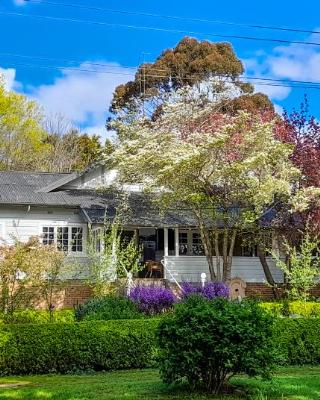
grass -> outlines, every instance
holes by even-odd
[[[15,400],[27,399],[40,400],[109,400],[113,399],[122,400],[142,400],[189,399],[199,400],[204,399],[222,399],[222,397],[207,396],[199,394],[190,394],[186,389],[175,387],[169,388],[162,383],[156,370],[132,370],[127,371],[100,373],[89,375],[72,375],[62,376],[56,375],[21,377],[12,377],[0,378],[0,400],[8,399]],[[256,400],[313,400],[320,399],[320,367],[297,367],[279,370],[272,382],[266,382],[259,379],[250,379],[243,377],[239,377],[232,380],[232,384],[237,385],[239,395],[223,396],[224,400],[241,400],[245,399]]]

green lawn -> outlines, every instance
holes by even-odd
[[[0,399],[11,399],[15,400],[26,399],[43,400],[47,399],[58,400],[104,400],[117,399],[121,400],[182,399],[213,399],[213,396],[195,395],[190,395],[187,391],[180,388],[169,388],[162,384],[156,370],[133,370],[127,371],[104,373],[98,373],[90,375],[46,376],[14,377],[0,378]],[[242,399],[261,400],[277,399],[282,400],[315,400],[320,399],[320,367],[297,368],[283,369],[279,370],[272,382],[264,382],[259,379],[247,379],[242,377],[233,379],[232,383],[239,386],[238,395],[228,396],[223,396],[224,400],[238,400]],[[18,385],[14,387],[4,387],[10,385]]]

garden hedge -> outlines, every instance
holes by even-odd
[[[273,336],[277,351],[279,364],[286,365],[320,364],[320,318],[278,318],[275,323]]]
[[[22,375],[31,374],[62,373],[93,370],[97,371],[136,368],[142,368],[152,365],[155,349],[155,332],[158,321],[153,319],[146,320],[98,321],[76,323],[7,325],[0,326],[0,375]]]
[[[94,371],[136,368],[142,368],[154,365],[157,351],[156,331],[160,319],[150,318],[149,319],[106,321],[95,321],[75,323],[27,324],[0,325],[0,375],[12,375],[41,374],[57,372],[62,373],[82,371]],[[320,318],[277,318],[275,321],[273,338],[277,351],[279,364],[286,365],[320,364]]]
[[[50,317],[53,318],[51,322],[60,323],[69,323],[74,322],[75,318],[75,313],[73,309],[65,309],[61,310],[56,310],[52,312],[51,317],[49,311],[43,310],[25,310],[15,311],[12,313],[8,313],[6,314],[2,312],[0,314],[0,324],[46,324],[50,321]]]
[[[263,302],[259,303],[261,307],[275,316],[288,316],[293,314],[298,315],[304,317],[320,317],[320,302],[310,301],[306,302],[302,301],[282,301],[278,302]]]

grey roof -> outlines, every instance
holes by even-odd
[[[114,192],[97,193],[98,197],[90,207],[83,206],[82,209],[89,222],[94,223],[102,223],[105,221],[111,221],[115,218],[117,210],[121,210],[120,213],[121,222],[124,224],[150,227],[154,226],[158,227],[163,226],[196,226],[196,220],[189,211],[179,210],[168,210],[164,212],[155,204],[151,196],[147,194],[134,192],[129,194],[124,202],[122,202],[122,195]]]
[[[122,199],[124,195],[111,190],[100,191],[98,190],[64,190],[49,192],[47,191],[48,187],[59,187],[61,182],[66,182],[74,178],[74,174],[36,173],[30,172],[0,172],[0,205],[25,205],[48,206],[59,206],[77,208],[81,209],[86,219],[92,223],[103,223],[106,219],[110,221],[114,218],[119,207],[123,207]],[[132,193],[127,196],[126,209],[122,210],[123,222],[129,225],[148,226],[195,226],[196,222],[192,217],[189,212],[183,211],[169,211],[164,214],[153,202],[151,196],[143,193]]]
[[[80,173],[75,173],[66,174],[57,180],[54,181],[48,185],[39,189],[38,192],[42,192],[47,193],[52,191],[72,181],[81,175]]]
[[[124,194],[111,189],[101,190],[81,190],[83,189],[58,190],[50,192],[43,191],[43,188],[54,187],[58,188],[61,182],[66,182],[74,178],[74,174],[37,173],[21,172],[0,172],[0,205],[32,205],[50,207],[58,206],[76,208],[82,210],[83,217],[90,223],[102,223],[113,220],[117,211],[121,210],[122,224],[150,227],[159,227],[164,226],[173,227],[177,226],[186,227],[193,227],[197,226],[197,221],[190,211],[179,208],[163,211],[154,202],[154,195],[134,192],[127,194],[125,203],[123,201]],[[263,226],[270,226],[272,221],[277,218],[273,209],[260,221]],[[212,223],[211,219],[208,224]]]

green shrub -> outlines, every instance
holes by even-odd
[[[320,303],[318,302],[291,301],[285,301],[281,302],[263,302],[259,304],[264,309],[268,311],[275,316],[286,316],[290,315],[295,314],[299,315],[303,317],[320,317]]]
[[[113,296],[109,296],[99,299],[94,299],[90,300],[83,305],[78,306],[75,312],[75,316],[77,321],[99,320],[107,320],[130,319],[137,319],[142,318],[142,314],[138,310],[137,305],[130,300],[126,298],[117,297]]]
[[[0,324],[30,324],[28,323],[37,324],[44,324],[50,322],[50,315],[49,311],[41,310],[24,310],[22,311],[15,311],[12,313],[5,314],[3,313],[0,314]],[[62,310],[57,310],[52,312],[52,316],[53,318],[52,322],[57,323],[67,323],[74,322],[74,310],[66,309]]]
[[[255,303],[246,301],[239,303],[220,298],[212,301],[205,299],[200,296],[195,295],[189,297],[186,301],[177,305],[173,314],[162,321],[158,332],[160,348],[160,372],[164,382],[171,383],[186,379],[192,387],[201,386],[210,392],[218,393],[231,376],[237,373],[246,373],[252,376],[260,375],[268,376],[273,366],[274,358],[272,335],[273,318]]]
[[[273,338],[276,348],[280,364],[287,365],[320,364],[320,318],[278,318],[274,326]]]
[[[94,321],[68,324],[14,325],[3,325],[0,329],[0,375],[14,375],[57,373],[65,373],[75,371],[85,371],[92,370],[96,371],[135,368],[145,368],[153,363],[155,352],[155,331],[159,321],[152,319],[140,319],[142,320],[119,321]]]

